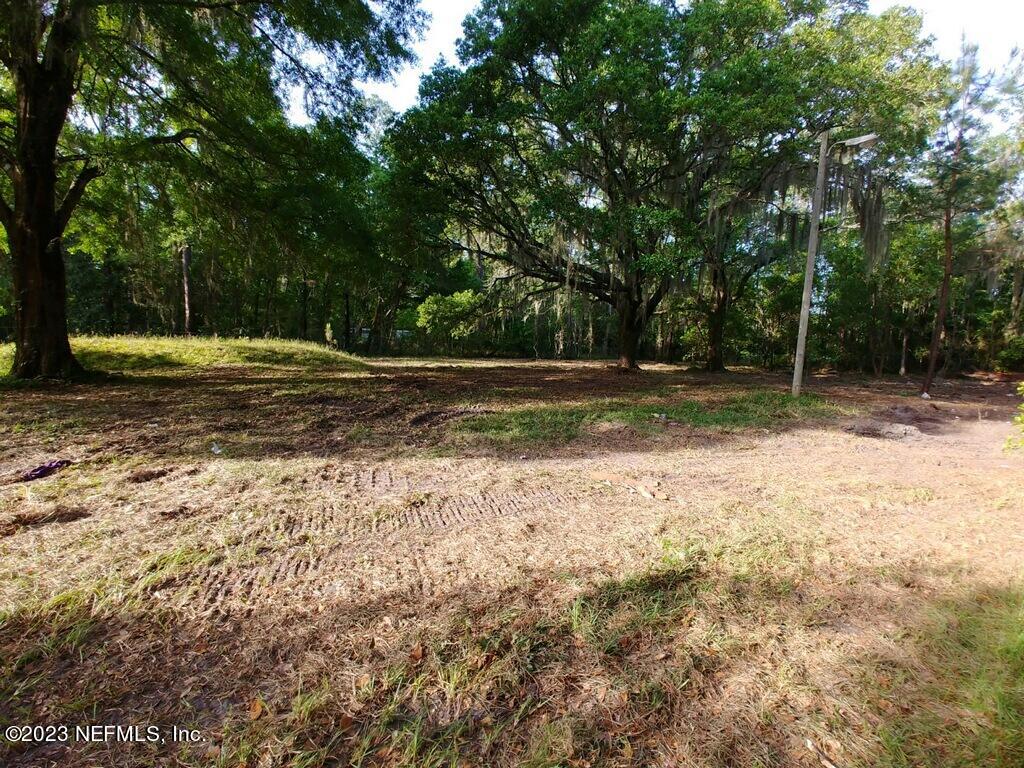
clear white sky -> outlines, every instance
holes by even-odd
[[[871,11],[878,12],[894,5],[908,5],[922,12],[926,34],[934,35],[937,51],[945,58],[953,58],[958,54],[962,36],[979,45],[979,56],[984,68],[1002,70],[1015,46],[1024,48],[1024,0],[869,0]],[[455,62],[455,43],[461,35],[462,20],[477,4],[477,0],[421,0],[421,6],[433,17],[423,38],[415,47],[418,63],[407,67],[397,74],[393,83],[372,83],[365,85],[364,91],[380,96],[400,112],[415,103],[420,75],[431,68],[440,55]]]
[[[403,111],[414,104],[417,97],[419,81],[422,74],[430,70],[439,57],[443,56],[451,63],[456,63],[455,45],[462,33],[462,21],[478,4],[479,0],[420,0],[420,5],[431,17],[423,38],[413,47],[418,59],[417,63],[406,67],[397,74],[392,83],[370,83],[363,87],[367,93],[378,95],[398,111]]]

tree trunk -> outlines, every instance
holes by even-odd
[[[875,376],[881,375],[879,358],[884,354],[879,336],[878,324],[877,293],[872,287],[868,314],[869,318],[867,336],[867,347],[868,361],[872,371]]]
[[[872,332],[873,336],[876,340],[874,344],[876,348],[872,356],[872,364],[874,375],[877,377],[883,376],[886,362],[890,355],[892,344],[892,324],[886,310],[886,317],[884,317],[882,325],[884,329],[880,335],[876,327]],[[877,313],[873,305],[872,310],[872,318],[876,317]],[[872,325],[876,325],[873,318]]]
[[[252,323],[249,335],[255,337],[259,326],[260,312],[262,305],[262,294],[263,280],[261,277],[255,287],[255,293],[252,311]]]
[[[306,278],[304,272],[301,278],[300,295],[300,323],[299,332],[300,338],[304,340],[308,339],[309,303],[309,297],[310,289],[309,282]]]
[[[953,265],[952,200],[948,200],[946,206],[943,229],[945,251],[943,276],[939,292],[937,309],[929,353],[929,361],[926,376],[921,389],[922,394],[928,394],[935,377],[941,345],[948,303]]]
[[[940,350],[942,354],[942,362],[937,374],[947,378],[960,370],[961,366],[958,353],[956,306],[949,301],[950,295],[947,299],[947,320],[944,324],[944,333]]]
[[[602,347],[602,355],[606,358],[610,356],[611,332],[612,324],[610,318],[611,314],[615,311],[611,305],[607,305],[607,315],[604,324],[604,333]]]
[[[274,296],[275,286],[277,281],[272,279],[268,281],[266,300],[263,313],[262,338],[269,338],[273,320],[271,316],[273,298]]]
[[[371,351],[377,354],[383,354],[385,350],[385,342],[384,337],[386,320],[385,315],[384,301],[383,297],[378,297],[375,303],[375,307],[371,323],[371,332],[368,347]]]
[[[639,368],[637,360],[639,343],[643,329],[643,320],[640,310],[640,303],[624,293],[618,300],[616,308],[619,324],[618,336],[619,348],[618,367],[623,370],[631,370]]]
[[[1013,335],[1020,335],[1024,330],[1022,326],[1022,305],[1024,305],[1024,265],[1019,264],[1015,266],[1013,273],[1011,303],[1011,316],[1010,327]]]
[[[350,290],[344,291],[344,321],[345,325],[343,337],[344,339],[344,347],[345,351],[352,351],[352,341],[351,334],[352,330],[351,317],[351,305]]]
[[[180,249],[182,272],[183,302],[184,318],[183,331],[186,336],[191,335],[193,330],[193,316],[191,275],[192,251],[190,244],[185,244]]]
[[[884,350],[882,360],[880,366],[880,374],[883,373],[886,361],[891,360],[893,355],[893,327],[891,314],[887,309],[886,320],[886,333],[884,345]]]
[[[712,297],[708,316],[708,350],[705,369],[712,372],[725,370],[724,357],[724,346],[725,324],[729,303],[729,295],[727,278],[724,266],[720,264],[712,264],[710,268]]]
[[[957,167],[963,147],[964,127],[961,122],[953,149],[951,160],[952,170],[950,176],[943,221],[944,252],[944,268],[942,282],[940,288],[934,328],[929,351],[929,361],[926,376],[921,389],[922,394],[928,394],[935,376],[941,345],[948,304],[953,264],[954,249],[953,236],[954,194],[956,190],[959,176]]]
[[[588,359],[593,359],[594,351],[594,318],[593,303],[588,303],[588,331],[587,335],[588,351]]]
[[[46,137],[30,136],[27,142],[31,147],[23,152],[19,165],[20,173],[13,185],[15,205],[7,231],[11,250],[14,306],[15,352],[12,374],[20,378],[68,378],[81,370],[71,351],[68,337],[66,313],[66,279],[61,225],[56,207],[55,136],[51,146],[44,146]]]
[[[53,232],[52,228],[36,229],[19,223],[14,226],[14,237],[9,236],[13,260],[15,355],[11,374],[19,378],[69,378],[81,372],[81,367],[72,354],[67,332],[65,268],[62,242],[58,236],[44,243],[45,235],[39,237],[42,232]],[[38,221],[41,217],[37,215],[30,217]]]
[[[106,318],[106,327],[107,333],[112,334],[115,332],[115,296],[117,285],[113,271],[109,252],[104,255],[102,263],[102,269],[106,288],[104,298],[104,306]]]
[[[48,377],[68,378],[82,371],[70,350],[66,312],[66,278],[62,234],[89,181],[99,175],[99,170],[86,164],[58,205],[56,163],[58,142],[74,97],[85,4],[69,4],[65,12],[55,15],[41,56],[38,36],[23,34],[9,40],[4,61],[12,75],[16,107],[12,185],[13,207],[0,200],[0,220],[5,228],[11,252],[15,335],[15,353],[12,374],[20,378]],[[5,24],[22,31],[38,23],[36,4],[16,4],[5,9]]]
[[[64,227],[56,205],[56,174],[55,169],[56,135],[50,143],[45,136],[28,136],[24,143],[30,145],[19,153],[19,173],[13,184],[15,205],[12,214],[5,218],[12,260],[15,338],[15,353],[12,375],[21,378],[69,378],[82,370],[71,352],[68,336],[66,312],[66,278],[62,235]]]
[[[323,300],[321,305],[320,328],[321,338],[326,342],[338,343],[333,339],[328,339],[327,328],[331,320],[332,306],[332,280],[330,272],[328,271],[324,273],[323,288]]]
[[[725,370],[724,355],[724,313],[720,311],[713,311],[709,316],[709,328],[708,351],[705,369],[710,372],[720,372]]]

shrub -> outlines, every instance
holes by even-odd
[[[1024,336],[1018,336],[1009,340],[1007,346],[997,355],[996,362],[997,369],[1001,371],[1008,371],[1019,372],[1024,371]]]

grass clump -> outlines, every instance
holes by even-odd
[[[323,679],[311,687],[299,686],[286,710],[277,713],[260,695],[250,700],[244,720],[231,723],[225,730],[220,748],[212,764],[205,755],[199,761],[183,756],[182,764],[217,768],[235,768],[252,765],[286,765],[292,768],[316,768],[333,763],[331,758],[351,725],[350,718],[339,714],[340,706],[336,693],[328,680]]]
[[[1013,436],[1008,439],[1008,448],[1024,449],[1024,402],[1019,407],[1017,415],[1013,422],[1020,427],[1020,431],[1017,435]],[[1018,389],[1018,394],[1024,398],[1024,383]]]
[[[578,437],[585,422],[594,416],[594,408],[578,407],[542,406],[469,417],[459,422],[458,426],[462,431],[483,435],[493,439],[514,443],[527,442],[567,442]]]
[[[895,686],[885,674],[880,682],[885,693],[880,703],[886,723],[880,732],[885,765],[897,768],[922,765],[1011,767],[1024,765],[1024,587],[980,593],[968,599],[938,604],[919,637],[920,658],[929,672],[924,678],[914,673]],[[918,686],[915,681],[924,679],[926,683]]]
[[[501,735],[518,727],[541,703],[533,676],[554,659],[552,638],[558,635],[557,629],[546,617],[517,609],[506,609],[484,617],[464,617],[449,637],[428,648],[416,646],[407,665],[392,668],[368,682],[361,690],[362,722],[350,761],[352,765],[374,764],[381,759],[402,765],[439,766],[456,765],[467,754],[489,755]]]
[[[86,653],[87,646],[96,642],[94,635],[117,617],[146,611],[151,604],[149,597],[153,591],[187,575],[216,559],[216,554],[187,547],[182,547],[146,559],[130,573],[109,575],[93,583],[69,589],[47,598],[23,602],[0,612],[0,700],[16,701],[48,675],[48,662]],[[0,716],[0,725],[8,724]]]
[[[719,405],[709,406],[696,401],[664,401],[636,404],[620,401],[606,401],[584,406],[549,406],[533,407],[471,417],[460,422],[459,428],[465,431],[512,443],[529,442],[566,442],[577,438],[588,425],[604,422],[622,423],[648,433],[659,432],[670,422],[712,429],[765,427],[795,421],[832,416],[840,412],[837,406],[815,395],[806,394],[795,398],[783,393],[769,390],[759,390],[742,394]]]
[[[10,686],[16,686],[18,673],[37,660],[60,653],[74,653],[85,641],[95,625],[96,610],[107,598],[105,585],[95,585],[87,588],[67,590],[33,606],[0,612],[0,648],[5,648],[5,662],[0,669],[0,691],[7,695]]]
[[[605,654],[622,655],[641,642],[649,642],[651,637],[675,625],[685,612],[693,609],[698,585],[695,580],[700,570],[702,555],[695,556],[696,550],[690,550],[686,556],[668,555],[662,565],[647,572],[620,580],[609,581],[575,600],[569,611],[570,626],[573,633]]]

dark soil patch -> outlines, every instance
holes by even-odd
[[[480,415],[494,413],[494,410],[467,408],[456,408],[458,409],[436,410],[429,410],[415,416],[409,420],[409,426],[414,427],[423,427],[436,426],[445,422],[458,418],[471,415]]]
[[[930,404],[926,409],[918,409],[906,405],[898,404],[885,409],[880,415],[887,420],[898,424],[911,425],[922,429],[928,426],[940,423],[943,419],[941,410],[938,406]]]
[[[150,482],[154,480],[162,478],[170,474],[172,470],[168,468],[139,468],[130,473],[128,477],[128,482],[135,483],[143,483]]]
[[[199,515],[202,510],[186,504],[182,504],[174,507],[161,510],[157,513],[161,518],[169,520],[186,519]]]
[[[32,528],[53,523],[64,523],[90,517],[90,513],[81,507],[68,507],[58,506],[51,510],[18,514],[4,522],[0,522],[0,538],[13,535],[23,528]]]
[[[844,427],[845,431],[861,436],[883,439],[899,440],[911,438],[921,435],[921,429],[911,424],[898,423],[879,421],[859,421]]]

